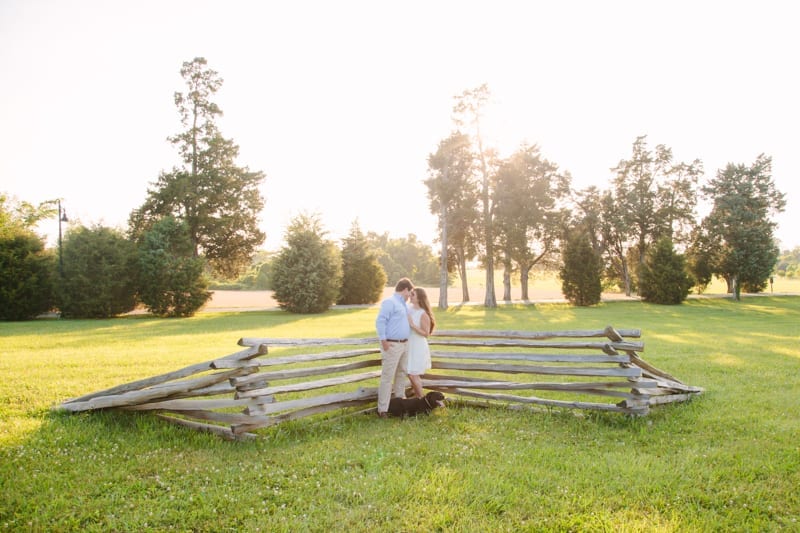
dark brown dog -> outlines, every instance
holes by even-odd
[[[432,409],[443,406],[445,398],[444,394],[438,391],[430,391],[422,398],[412,398],[408,399],[392,398],[389,405],[388,413],[392,416],[400,417],[413,416],[420,414],[429,414]]]

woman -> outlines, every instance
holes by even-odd
[[[408,354],[406,371],[416,397],[421,399],[424,395],[422,385],[421,375],[432,367],[430,351],[427,338],[433,331],[435,323],[427,295],[424,289],[417,287],[410,292],[410,301],[408,313],[408,319],[411,331],[408,341]]]

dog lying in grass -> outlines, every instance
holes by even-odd
[[[389,415],[397,417],[415,416],[419,414],[429,414],[432,409],[443,406],[445,398],[444,394],[438,391],[430,391],[422,398],[413,398],[407,399],[391,398],[388,410]]]

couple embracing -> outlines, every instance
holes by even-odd
[[[381,377],[378,393],[378,416],[386,418],[391,397],[405,398],[406,376],[410,382],[416,397],[423,398],[423,392],[421,375],[431,368],[431,358],[427,337],[432,333],[435,323],[426,292],[421,288],[415,288],[409,278],[402,278],[397,282],[394,294],[382,302],[376,321],[376,328],[381,347],[382,367]]]

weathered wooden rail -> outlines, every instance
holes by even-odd
[[[217,359],[68,400],[55,408],[75,412],[99,409],[147,410],[177,424],[231,438],[254,437],[252,431],[308,416],[376,403],[381,364],[377,338],[330,339],[241,338],[238,343],[246,349]],[[687,400],[704,390],[687,384],[645,362],[639,355],[645,347],[639,339],[640,331],[608,327],[602,330],[538,332],[528,331],[439,331],[429,339],[432,350],[433,369],[423,376],[423,387],[473,402],[544,406],[572,409],[590,409],[645,416],[653,405]],[[270,348],[285,354],[266,357]]]

